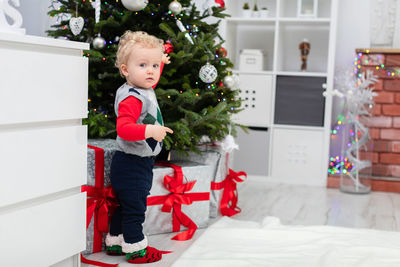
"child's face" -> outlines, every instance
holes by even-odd
[[[121,71],[126,78],[128,85],[145,89],[150,88],[158,82],[160,75],[160,67],[162,56],[162,51],[158,48],[144,48],[139,44],[135,44],[129,56],[127,64],[121,64]]]

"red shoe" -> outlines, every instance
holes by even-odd
[[[127,262],[135,264],[148,263],[156,262],[162,259],[162,252],[158,250],[155,248],[147,246],[145,249],[132,253],[126,253]]]

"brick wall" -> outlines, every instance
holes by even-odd
[[[358,53],[362,53],[361,60],[361,71],[372,70],[379,80],[374,86],[374,91],[379,95],[374,99],[376,104],[372,110],[373,117],[363,123],[369,127],[370,135],[372,140],[370,146],[372,150],[365,156],[372,160],[372,168],[371,172],[374,177],[393,177],[400,178],[400,51],[390,51],[384,52],[367,53],[365,50],[357,51]]]

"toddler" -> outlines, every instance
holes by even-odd
[[[106,250],[108,254],[115,255],[125,254],[129,263],[145,263],[159,261],[162,256],[161,252],[154,248],[148,246],[147,238],[143,233],[142,225],[145,219],[145,213],[147,205],[147,197],[152,186],[153,172],[155,157],[160,152],[163,140],[167,133],[174,133],[171,129],[163,126],[163,120],[153,88],[160,78],[164,50],[163,41],[144,32],[134,32],[128,31],[121,37],[118,48],[116,63],[121,75],[126,78],[126,82],[117,91],[115,101],[115,110],[117,117],[117,139],[118,149],[112,159],[110,180],[120,206],[115,211],[111,219],[110,230],[106,237]],[[165,63],[169,63],[169,59],[164,57]]]

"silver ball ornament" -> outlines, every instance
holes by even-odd
[[[224,78],[224,82],[223,82],[226,87],[231,88],[234,86],[235,82],[232,76],[225,76]]]
[[[181,13],[182,9],[182,5],[176,0],[175,0],[171,2],[168,7],[171,12],[175,15],[177,15]]]
[[[122,3],[125,8],[132,11],[139,11],[146,7],[148,4],[148,0],[121,0]]]
[[[92,43],[94,48],[97,49],[101,49],[105,47],[106,42],[104,38],[103,38],[99,35],[95,38],[94,39]]]
[[[234,84],[232,88],[230,89],[238,89],[240,86],[240,80],[238,75],[237,74],[233,74],[232,77],[232,78],[234,82]]]
[[[206,65],[202,66],[199,72],[199,76],[202,81],[206,83],[211,83],[215,81],[218,75],[217,70],[214,66],[207,62]]]

